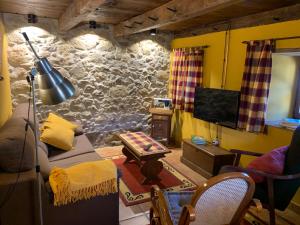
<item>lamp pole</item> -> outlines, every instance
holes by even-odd
[[[27,78],[28,82],[30,83],[32,94],[33,112],[34,128],[35,148],[35,152],[36,164],[35,166],[37,183],[38,199],[39,217],[40,225],[43,225],[43,213],[42,206],[41,187],[41,183],[40,166],[39,162],[38,145],[38,129],[36,119],[36,106],[35,87],[35,76],[37,73],[36,69],[34,68],[32,68]]]
[[[24,31],[22,35],[29,45],[34,54],[37,59],[36,64],[38,71],[33,68],[27,77],[27,81],[30,83],[32,92],[34,121],[35,150],[36,152],[36,168],[38,200],[40,225],[43,225],[43,217],[41,185],[41,180],[39,160],[38,147],[38,125],[36,121],[36,107],[35,84],[35,79],[37,72],[40,74],[37,80],[37,84],[39,85],[40,97],[43,104],[51,105],[58,104],[66,100],[71,97],[75,94],[75,89],[69,80],[65,78],[54,68],[51,65],[46,58],[40,58],[34,49],[26,33]]]

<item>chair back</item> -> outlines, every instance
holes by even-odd
[[[246,174],[237,172],[227,173],[219,175],[210,179],[200,187],[196,192],[192,200],[191,204],[194,208],[195,206],[196,220],[190,224],[197,225],[209,225],[232,224],[239,224],[241,218],[246,211],[245,211],[248,207],[254,193],[255,185],[254,181]]]
[[[300,173],[300,126],[298,127],[297,127],[293,134],[293,136],[289,147],[286,153],[285,166],[284,170],[284,174],[293,174]]]
[[[294,179],[292,180],[275,180],[274,185],[274,190],[275,196],[274,194],[275,208],[276,208],[280,210],[285,210],[295,194],[300,186],[300,179]],[[293,134],[293,136],[289,147],[286,153],[285,163],[284,170],[284,175],[291,175],[295,174],[300,173],[300,126],[298,127],[297,127]]]

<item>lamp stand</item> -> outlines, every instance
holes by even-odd
[[[54,68],[51,65],[46,58],[40,58],[37,53],[34,49],[26,33],[24,31],[22,34],[24,38],[29,45],[35,56],[37,60],[36,65],[39,71],[40,76],[39,77],[38,82],[40,93],[40,97],[43,104],[49,105],[53,105],[58,104],[66,100],[71,97],[75,94],[75,89],[69,80],[65,78]],[[35,77],[37,73],[37,69],[33,68],[27,77],[27,81],[28,81],[31,87],[33,103],[34,125],[35,146],[36,156],[36,168],[38,200],[39,216],[40,225],[43,225],[43,217],[41,185],[41,180],[39,160],[38,147],[38,126],[36,122],[36,109],[35,86]]]
[[[39,163],[38,144],[38,129],[36,119],[36,107],[35,88],[35,76],[37,72],[36,69],[32,69],[30,72],[30,74],[27,78],[28,82],[30,83],[32,94],[33,110],[34,128],[35,148],[36,167],[35,165],[36,172],[38,197],[38,201],[39,219],[40,225],[43,225],[43,215],[42,206],[41,187],[41,182],[40,167]]]

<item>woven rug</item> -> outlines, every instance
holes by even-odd
[[[159,176],[162,179],[159,181],[151,181],[151,183],[142,186],[143,177],[144,178],[140,171],[139,167],[134,161],[124,164],[122,163],[125,161],[126,157],[122,155],[119,156],[112,157],[113,161],[122,172],[122,177],[120,181],[120,196],[126,206],[130,206],[138,204],[145,202],[150,201],[150,190],[151,186],[155,184],[159,186],[163,190],[173,191],[192,190],[196,189],[196,185],[190,180],[173,168],[173,167],[163,160],[160,161],[163,163],[163,169]]]

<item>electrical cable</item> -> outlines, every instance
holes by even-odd
[[[25,125],[25,132],[23,144],[22,148],[22,152],[19,164],[18,172],[17,177],[14,183],[9,186],[7,190],[3,200],[0,204],[0,210],[4,209],[3,208],[10,199],[16,188],[17,184],[18,184],[21,173],[21,170],[23,166],[24,161],[25,150],[27,137],[29,122],[28,122],[30,118],[30,113],[31,95],[31,86],[30,84],[29,93],[28,106],[27,117],[27,121]],[[0,212],[0,225],[2,225],[1,214]]]
[[[224,89],[226,85],[227,72],[228,68],[228,64],[229,48],[230,41],[231,35],[230,37],[231,24],[228,24],[228,28],[226,29],[225,38],[224,48],[223,63],[222,78],[221,85],[221,89]]]
[[[210,141],[208,142],[212,142],[211,128],[211,123],[209,123],[209,135]]]
[[[223,67],[221,79],[221,89],[224,89],[226,85],[228,65],[229,48],[230,40],[230,36],[231,24],[229,23],[225,33],[225,37],[224,44]],[[219,124],[216,124],[216,140],[219,141],[219,133],[221,132],[219,129]]]

